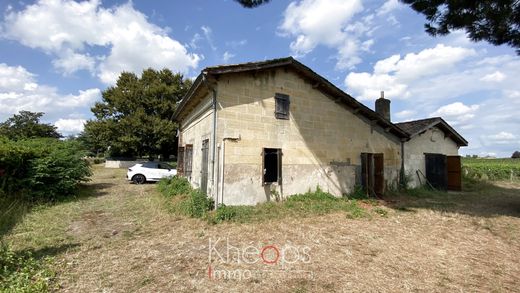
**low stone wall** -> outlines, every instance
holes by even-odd
[[[146,162],[145,160],[128,161],[122,160],[111,160],[107,159],[105,163],[105,168],[128,168],[136,164]]]

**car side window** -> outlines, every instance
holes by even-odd
[[[172,167],[170,165],[166,164],[162,163],[164,164],[159,164],[159,168],[162,169],[172,169]]]
[[[143,164],[143,167],[146,168],[157,168],[157,163],[154,163],[151,162]]]

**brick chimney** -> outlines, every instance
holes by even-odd
[[[381,91],[381,97],[376,100],[375,103],[375,112],[382,116],[384,118],[390,121],[390,105],[391,101],[389,99],[385,99],[384,96],[384,91]]]

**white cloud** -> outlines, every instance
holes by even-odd
[[[231,58],[235,57],[235,54],[229,53],[231,52],[226,51],[223,55],[222,60],[224,63],[228,63]]]
[[[488,82],[499,82],[505,79],[506,77],[504,74],[499,71],[495,71],[495,72],[488,74],[481,78],[480,80]]]
[[[378,16],[385,15],[389,13],[398,8],[400,4],[399,4],[398,0],[387,0],[380,8],[377,12],[377,14]]]
[[[359,55],[360,48],[363,46],[361,38],[369,29],[367,22],[371,21],[371,18],[366,18],[362,21],[352,22],[353,16],[364,10],[361,0],[343,1],[345,0],[304,0],[297,2],[291,2],[284,12],[284,19],[278,29],[282,35],[296,38],[290,44],[291,49],[295,55],[302,56],[311,52],[317,45],[324,45],[328,47],[337,49],[338,53],[338,68],[350,68],[361,62]],[[366,46],[370,43],[365,43],[365,48]]]
[[[85,119],[58,119],[54,124],[57,128],[60,133],[64,135],[74,134],[82,132],[84,128],[84,125],[86,121]]]
[[[74,53],[70,49],[66,54],[58,59],[53,60],[52,63],[55,68],[67,75],[73,74],[75,72],[81,70],[87,70],[94,73],[95,64],[95,60],[87,54]]]
[[[113,84],[121,71],[130,71],[138,73],[148,67],[162,68],[166,67],[186,73],[189,69],[197,66],[201,57],[197,54],[189,53],[186,48],[177,41],[168,36],[168,30],[159,27],[149,22],[146,16],[133,8],[131,2],[108,9],[101,7],[101,1],[95,0],[77,2],[69,0],[41,0],[19,12],[12,11],[6,14],[2,29],[4,37],[15,40],[28,47],[40,49],[56,58],[53,65],[67,75],[81,69],[92,70],[94,60],[97,60],[96,72],[100,80],[108,84]],[[109,49],[109,54],[90,57],[87,53],[93,46],[100,46]]]
[[[442,117],[447,120],[454,125],[457,125],[470,119],[475,117],[475,112],[479,109],[479,105],[474,105],[468,106],[460,102],[456,102],[441,107],[431,114],[430,117],[434,117],[438,116]]]
[[[372,74],[364,72],[360,73],[352,72],[346,76],[345,83],[349,91],[359,94],[360,99],[365,100],[372,100],[377,98],[380,91],[384,90],[388,96],[394,99],[405,99],[411,96],[412,92],[409,91],[409,84],[427,77],[435,76],[448,71],[453,68],[459,62],[476,54],[475,50],[458,47],[453,47],[440,44],[433,48],[425,49],[417,53],[410,53],[402,57],[398,54],[376,62]]]
[[[405,120],[416,114],[416,111],[410,110],[402,110],[404,111],[400,111],[395,114],[396,118],[403,119]]]
[[[497,134],[494,135],[490,135],[487,137],[493,140],[511,140],[516,139],[516,136],[513,134],[509,132],[502,131]]]
[[[95,101],[100,99],[102,93],[97,88],[81,91],[77,94],[70,94],[64,95],[60,94],[56,88],[46,85],[38,84],[34,74],[31,73],[21,66],[10,66],[0,62],[0,122],[6,119],[10,116],[22,110],[38,112],[45,112],[47,117],[55,118],[69,114],[78,109],[92,105]]]
[[[213,33],[212,29],[208,26],[202,26],[201,29],[203,32],[204,36],[210,47],[214,52],[215,50],[216,52],[217,48],[214,44],[212,35]]]

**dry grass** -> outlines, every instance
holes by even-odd
[[[167,213],[154,185],[136,185],[125,183],[123,170],[111,170],[96,168],[93,182],[88,185],[95,191],[90,197],[34,211],[8,235],[8,240],[14,248],[50,251],[56,256],[57,281],[64,292],[130,292],[188,292],[199,291],[258,292],[269,291],[290,292],[401,291],[482,291],[514,292],[520,287],[520,184],[513,183],[475,188],[473,192],[453,193],[443,196],[394,197],[378,206],[366,205],[372,216],[350,220],[344,212],[301,218],[289,217],[245,224],[231,223],[212,225],[200,220],[184,218]],[[236,258],[224,264],[214,257],[211,264],[208,257],[209,240],[223,239],[217,246],[218,252],[225,253],[224,242],[227,238],[234,247],[252,246],[260,249],[266,246],[308,248],[308,259],[292,264],[237,263]],[[228,280],[216,279],[214,272],[223,269],[248,271],[257,274],[242,280]],[[271,249],[265,256],[271,261],[274,256]],[[290,261],[295,254],[288,250],[286,256]],[[210,265],[213,271],[212,280],[207,276]]]

